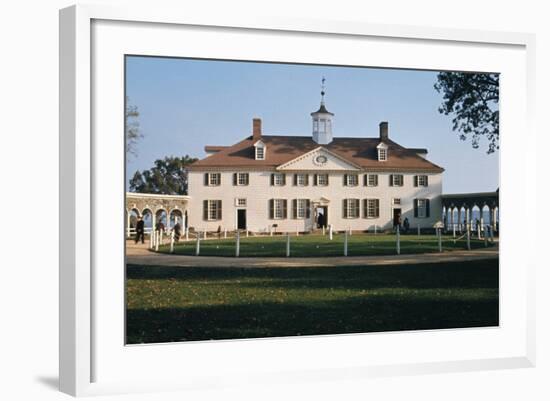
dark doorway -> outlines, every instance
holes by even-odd
[[[401,209],[399,208],[397,209],[393,209],[393,225],[394,227],[402,225],[401,224]]]
[[[319,206],[321,207],[317,207],[317,228],[327,227],[328,223],[328,206]]]
[[[238,209],[237,212],[237,229],[244,230],[246,230],[246,209]]]

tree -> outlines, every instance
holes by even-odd
[[[446,115],[453,114],[453,130],[459,132],[460,140],[465,140],[470,137],[473,148],[479,148],[480,138],[485,137],[489,143],[487,153],[492,153],[499,148],[499,111],[498,107],[499,97],[499,75],[491,73],[440,72],[437,76],[437,81],[434,86],[437,91],[443,94],[443,102],[438,111]]]
[[[182,157],[175,157],[171,156],[156,160],[153,167],[150,170],[136,171],[129,183],[131,191],[140,193],[169,194],[187,195],[188,185],[188,172],[187,167],[198,159],[186,155]]]
[[[126,97],[125,112],[125,123],[126,145],[126,149],[127,155],[137,156],[137,152],[136,147],[137,141],[143,137],[139,128],[139,121],[138,119],[140,114],[138,110],[137,106],[131,105],[128,97]]]

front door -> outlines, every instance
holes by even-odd
[[[393,226],[400,226],[401,222],[401,209],[399,208],[397,209],[393,209]]]
[[[246,230],[246,209],[238,209],[237,212],[237,229],[242,230]]]
[[[317,228],[327,227],[328,223],[328,206],[321,206],[317,207]]]

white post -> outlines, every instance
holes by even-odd
[[[273,228],[271,225],[269,228],[270,236],[273,236]]]
[[[442,252],[442,237],[441,228],[438,228],[437,230],[438,242],[438,246],[439,252]]]
[[[224,228],[224,239],[228,238],[227,237],[227,228]]]
[[[481,224],[479,223],[477,223],[477,231],[478,239],[481,240]]]
[[[377,232],[377,226],[375,223],[374,228],[374,233],[376,236]]]
[[[203,232],[203,239],[205,239],[206,241],[207,237],[207,232],[205,229]]]
[[[349,229],[349,236],[352,236],[352,231],[350,226]]]
[[[131,218],[131,214],[129,213],[127,213],[127,226],[126,224],[127,232],[127,238],[130,238],[130,228]]]
[[[286,250],[286,257],[289,257],[290,255],[290,235],[291,234],[287,233]]]
[[[200,254],[200,241],[201,241],[200,237],[200,233],[198,231],[197,235],[196,246],[196,253],[195,251],[196,256],[199,256]]]
[[[325,227],[323,224],[322,229],[322,235],[325,236]]]
[[[237,229],[236,236],[236,241],[235,256],[238,257],[239,257],[240,253],[240,233]]]
[[[470,238],[471,232],[470,227],[471,229],[470,222],[470,216],[469,209],[466,209],[466,217],[467,225],[466,223],[467,239],[467,249],[469,250],[471,249]]]
[[[456,238],[456,224],[453,223],[452,227],[453,231],[453,238]]]
[[[333,238],[333,228],[332,223],[329,227],[329,240],[331,240],[332,242]]]
[[[155,251],[157,251],[159,250],[159,246],[160,238],[161,234],[160,231],[156,231],[155,234]]]
[[[296,228],[296,236],[299,236],[299,229],[297,225]]]
[[[164,231],[162,228],[159,233],[159,240],[161,246],[163,243],[163,239]]]
[[[488,232],[489,226],[487,226],[487,228],[484,232],[484,243],[485,247],[488,247]]]
[[[174,253],[174,230],[172,230],[170,236],[170,253]]]
[[[185,230],[185,238],[187,242],[189,239],[189,227],[186,227]]]
[[[149,246],[150,249],[153,249],[154,247],[154,240],[153,235],[154,237],[154,231],[150,231]]]
[[[420,227],[418,223],[417,226],[417,236],[421,237],[420,236],[421,233],[420,232]]]
[[[400,255],[400,232],[398,224],[396,227],[396,250],[398,255]]]
[[[491,243],[494,243],[494,234],[493,227],[491,226],[489,226],[489,232],[491,240]]]
[[[344,242],[344,256],[348,256],[348,231],[345,231]]]
[[[249,235],[249,231],[250,230],[246,229],[246,236],[248,239]]]

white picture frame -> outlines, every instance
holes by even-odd
[[[78,5],[60,11],[60,390],[74,396],[176,389],[198,389],[256,382],[283,383],[293,381],[327,380],[348,377],[362,378],[379,376],[535,366],[534,310],[534,271],[537,260],[534,252],[522,256],[517,249],[524,250],[534,246],[513,231],[521,220],[527,221],[525,229],[534,233],[536,217],[526,200],[535,198],[535,159],[522,152],[513,156],[512,151],[523,141],[534,143],[534,34],[441,29],[421,27],[363,24],[358,22],[280,19],[276,18],[229,20],[152,8],[115,8],[104,6]],[[123,316],[116,312],[108,319],[103,312],[107,304],[119,312],[123,288],[116,285],[121,276],[116,276],[112,286],[106,284],[105,275],[96,272],[98,262],[120,251],[122,230],[111,239],[108,233],[98,231],[103,219],[118,222],[108,215],[119,206],[122,221],[122,201],[117,197],[125,191],[122,184],[111,201],[101,176],[111,167],[101,165],[98,160],[116,164],[115,171],[124,163],[122,152],[116,153],[123,136],[111,146],[101,137],[94,137],[94,127],[112,123],[92,100],[104,90],[93,86],[92,78],[102,79],[103,70],[112,73],[121,65],[120,52],[126,53],[124,31],[137,33],[146,29],[151,42],[128,46],[132,53],[172,56],[176,45],[159,39],[181,31],[185,36],[187,28],[205,45],[192,56],[208,57],[209,40],[222,34],[234,40],[257,34],[276,46],[289,38],[307,41],[339,41],[344,49],[348,43],[377,45],[391,46],[406,42],[408,46],[435,46],[444,53],[447,46],[453,46],[453,52],[477,51],[481,60],[489,48],[498,56],[486,62],[508,69],[502,80],[501,197],[502,208],[501,291],[502,324],[499,328],[312,337],[143,346],[127,347],[112,334],[120,333]],[[390,356],[383,344],[406,344],[411,348],[431,343],[436,347],[449,341],[471,342],[472,349],[466,353],[460,344],[452,354],[419,358],[417,354]],[[165,360],[168,369],[173,362],[167,361],[173,353],[183,355],[196,366],[179,366],[185,374],[141,376],[129,367],[141,360],[155,363]],[[394,53],[374,67],[427,68],[425,62],[409,59],[410,53]],[[252,45],[239,47],[241,54],[227,44],[223,58],[246,59],[257,53],[255,60],[266,60],[267,56]],[[370,346],[381,349],[380,353],[371,352],[369,359],[359,352],[342,358],[339,351],[348,347],[366,349]],[[303,355],[302,362],[285,367],[285,361],[276,358],[282,349],[289,355]],[[273,50],[270,61],[315,62],[313,58],[276,56]],[[231,365],[211,366],[217,358],[243,359]],[[471,70],[475,60],[467,58],[452,68]],[[270,355],[272,367],[262,366],[253,355]],[[117,62],[104,70],[104,51]],[[447,60],[432,64],[432,69],[445,69]],[[522,210],[511,214],[506,206],[514,204]],[[114,249],[102,251],[100,246],[108,240]],[[109,106],[117,107],[122,99],[117,95]],[[516,271],[506,267],[507,262],[519,266]],[[489,348],[475,349],[480,340]],[[157,52],[145,48],[162,44]],[[350,57],[349,64],[364,63]],[[107,203],[114,203],[114,209],[105,209]],[[507,88],[520,95],[512,98]],[[106,296],[98,300],[97,290]],[[107,373],[106,363],[114,367]],[[118,81],[123,71],[115,72]],[[117,363],[126,363],[127,370]],[[328,57],[317,62],[327,63]]]

